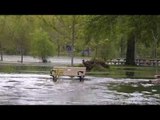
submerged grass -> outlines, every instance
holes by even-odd
[[[138,78],[149,79],[153,79],[156,72],[155,73],[156,69],[157,68],[150,66],[151,67],[141,66],[110,66],[110,67],[105,69],[101,72],[97,69],[92,70],[94,71],[88,72],[87,73],[88,75],[101,76],[116,78],[134,78],[134,79]],[[158,71],[160,71],[160,68],[158,68]]]

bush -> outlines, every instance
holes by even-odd
[[[106,64],[105,61],[100,60],[96,59],[88,61],[84,61],[83,59],[83,65],[86,67],[87,71],[91,71],[94,67],[94,69],[98,68],[96,69],[101,68],[99,70],[102,70],[102,67],[103,69],[104,67],[103,71],[104,70],[107,68],[109,68],[109,65]]]
[[[55,45],[50,41],[50,37],[49,37],[48,33],[41,29],[36,29],[34,33],[32,35],[32,52],[31,52],[34,57],[38,57],[41,58],[43,63],[46,63],[47,61],[47,57],[52,56],[55,54]]]

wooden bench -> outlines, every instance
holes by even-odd
[[[85,75],[86,71],[86,67],[53,67],[53,69],[51,69],[50,74],[53,78],[53,81],[57,81],[57,79],[61,76],[77,77],[79,77],[80,81],[84,80]]]
[[[160,79],[160,75],[154,75],[155,78]]]

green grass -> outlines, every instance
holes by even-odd
[[[52,67],[37,66],[17,66],[13,65],[15,66],[11,65],[13,66],[9,65],[3,66],[5,65],[1,66],[0,65],[1,70],[0,68],[0,72],[7,73],[44,73],[49,74],[49,72]]]
[[[154,67],[148,67],[132,66],[110,66],[108,69],[104,69],[106,70],[99,72],[101,71],[96,71],[96,70],[89,72],[86,73],[87,75],[102,76],[110,77],[115,78],[142,78],[153,79],[155,74],[156,68]],[[160,71],[160,68],[158,68],[158,71]]]
[[[156,68],[154,67],[149,67],[131,66],[114,66],[112,65],[108,68],[102,68],[98,66],[96,66],[93,70],[89,72],[87,70],[86,75],[93,76],[99,76],[115,78],[140,78],[153,79],[155,74]],[[0,65],[0,72],[11,73],[42,73],[49,74],[49,72],[52,67],[53,66],[47,67],[49,66],[28,66],[10,65]],[[158,67],[158,71],[160,71],[160,67]],[[79,66],[83,66],[81,65],[76,65]]]
[[[160,93],[160,89],[159,85],[145,87],[141,85],[137,85],[137,87],[130,86],[132,85],[130,84],[120,84],[122,85],[116,84],[111,84],[107,87],[111,90],[115,90],[119,92],[129,93],[140,92],[140,93],[144,91],[151,92],[146,94],[159,94]],[[154,92],[152,91],[153,89],[157,91]]]

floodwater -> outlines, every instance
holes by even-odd
[[[145,81],[149,81],[149,79],[117,79],[102,77],[98,77],[86,76],[86,78],[82,83],[76,78],[72,79],[68,77],[61,77],[57,82],[53,82],[51,77],[47,74],[20,74],[14,73],[10,74],[6,73],[0,73],[0,105],[126,105],[130,104],[143,105],[160,105],[160,86],[152,84],[144,83]]]
[[[48,61],[49,62],[48,64],[51,63],[58,65],[70,65],[71,63],[71,57],[65,56],[57,56],[53,57],[50,57],[47,59]],[[21,56],[17,55],[3,55],[3,61],[0,61],[1,63],[6,62],[11,63],[15,63],[16,61],[16,63],[21,60]],[[23,63],[41,63],[42,61],[41,59],[30,56],[23,56]],[[81,64],[83,59],[88,60],[90,59],[88,58],[78,57],[74,57],[74,64]],[[45,63],[46,65],[47,63]]]

